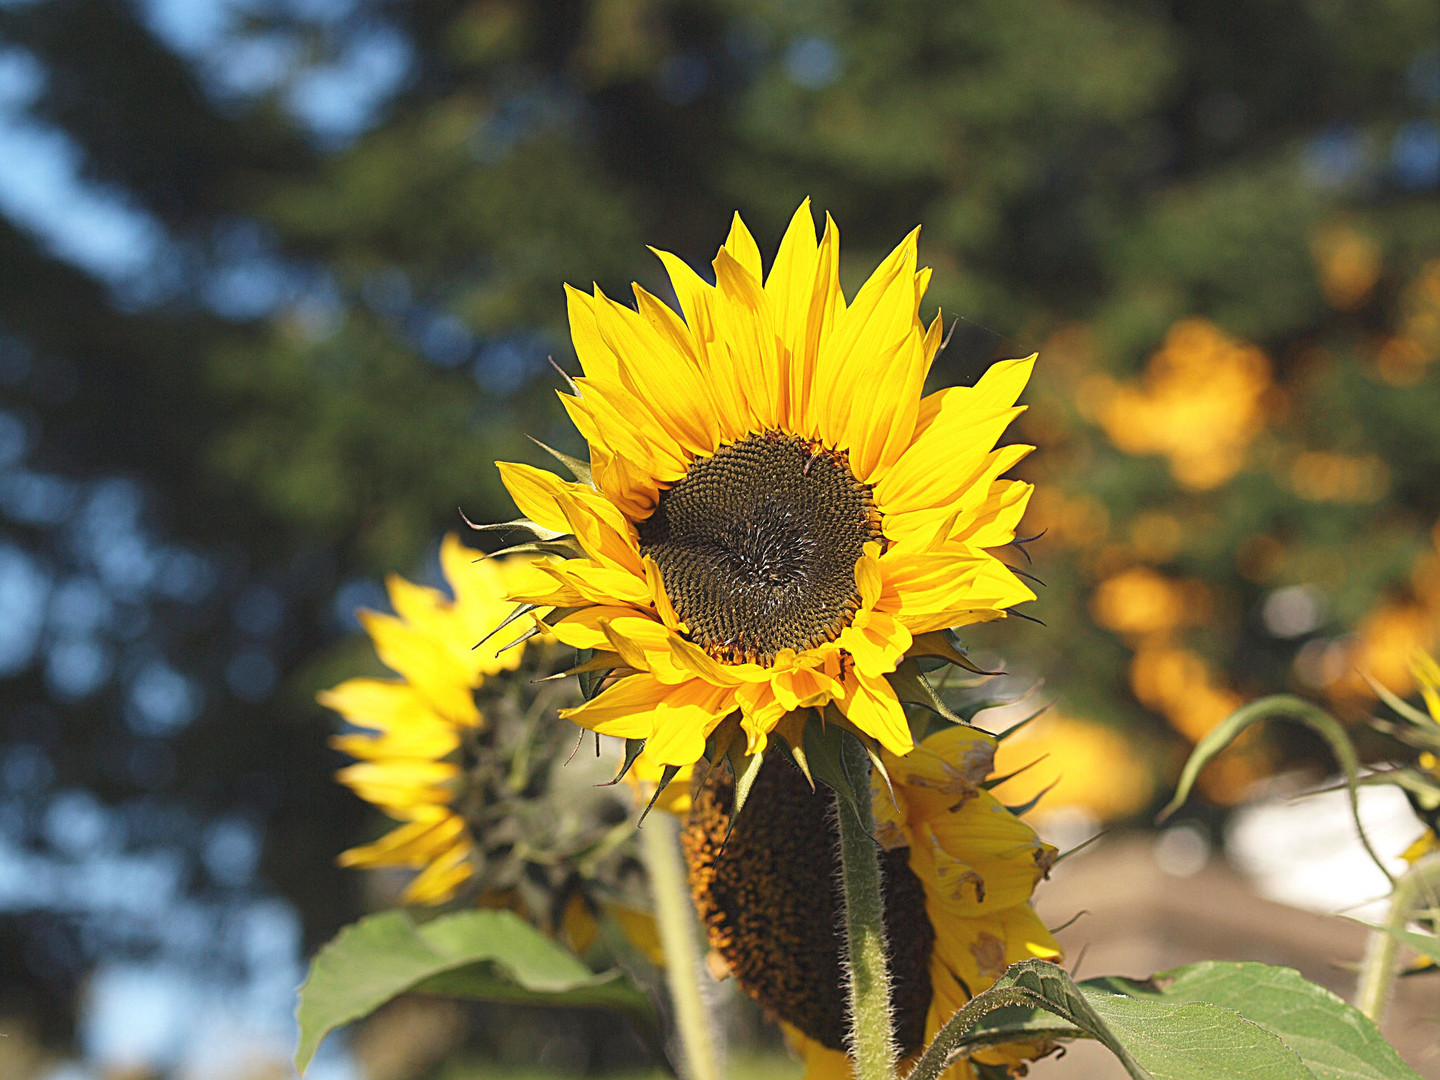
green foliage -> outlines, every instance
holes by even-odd
[[[1296,971],[1253,963],[1205,962],[1161,973],[1144,982],[1115,978],[1091,979],[1077,985],[1058,966],[1034,959],[1011,967],[991,989],[977,996],[947,1024],[906,1080],[933,1080],[954,1051],[1008,1042],[1084,1037],[1098,1040],[1114,1053],[1134,1080],[1239,1080],[1256,1077],[1279,1080],[1414,1080],[1416,1074],[1400,1059],[1371,1021],[1330,992],[1305,980]]]
[[[1378,868],[1389,878],[1390,874],[1383,860],[1373,850],[1360,822],[1357,789],[1360,778],[1358,757],[1352,740],[1340,723],[1322,709],[1307,701],[1289,695],[1277,695],[1252,702],[1240,708],[1219,724],[1197,744],[1184,765],[1174,796],[1158,818],[1163,822],[1185,803],[1201,770],[1249,728],[1275,718],[1289,719],[1305,724],[1323,738],[1342,767],[1357,835]]]
[[[588,1006],[614,1009],[645,1023],[655,1022],[650,999],[620,970],[594,974],[570,952],[509,911],[471,911],[446,915],[418,925],[402,912],[385,912],[349,926],[317,954],[301,991],[297,1015],[301,1036],[294,1061],[303,1073],[327,1032],[365,1015],[402,993],[416,992],[479,1000],[554,1006]]]

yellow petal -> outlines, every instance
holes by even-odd
[[[646,753],[659,764],[691,764],[701,756],[706,736],[735,707],[732,690],[713,687],[699,679],[676,685],[666,685],[650,674],[642,672],[624,677],[589,702],[576,708],[561,710],[561,716],[598,733],[627,738],[647,738]]]
[[[952,387],[924,399],[917,427],[923,422],[924,428],[876,486],[876,500],[889,514],[927,507],[944,507],[974,480],[974,475],[1010,422],[1024,410],[1014,405],[1033,367],[1034,358],[993,364],[974,388]]]
[[[471,672],[448,647],[427,634],[391,616],[370,612],[360,612],[359,618],[371,636],[378,656],[389,667],[406,678],[431,704],[439,714],[456,723],[472,725],[479,723],[480,716],[473,699]]]
[[[422,723],[436,715],[426,699],[405,681],[355,678],[317,694],[317,701],[323,706],[339,712],[350,724],[380,730],[400,728],[410,723]]]
[[[458,729],[454,725],[432,716],[425,722],[415,722],[391,729],[381,736],[349,735],[331,737],[330,743],[333,747],[354,757],[369,760],[382,760],[392,758],[411,758],[437,760],[457,749],[461,741]]]
[[[473,875],[474,871],[468,859],[469,844],[456,847],[433,862],[410,883],[401,895],[402,902],[409,904],[439,904],[453,897],[462,885]]]
[[[908,408],[899,408],[898,387],[910,385],[923,376],[923,351],[914,326],[916,241],[918,230],[909,235],[876,270],[857,295],[853,304],[836,318],[833,332],[818,357],[816,379],[827,390],[821,415],[823,436],[828,444],[848,449],[856,477],[868,481],[879,463],[888,438],[896,425],[902,427],[900,438],[909,442],[918,405],[911,401]]]
[[[440,810],[438,814],[407,823],[393,830],[373,843],[349,849],[338,856],[337,864],[347,867],[408,866],[413,867],[424,866],[442,852],[451,848],[466,832],[466,825],[462,818],[446,810]]]
[[[1422,650],[1416,650],[1411,665],[1412,676],[1419,687],[1431,717],[1440,724],[1440,666],[1432,656]]]
[[[838,702],[840,709],[855,727],[878,740],[890,752],[899,755],[907,754],[914,744],[903,710],[893,690],[884,678],[868,676],[856,667],[845,680],[847,696]]]
[[[814,374],[814,358],[808,347],[807,328],[812,289],[815,283],[818,248],[808,197],[796,211],[783,237],[774,263],[764,285],[773,314],[776,332],[788,356],[789,387],[787,396],[789,412],[782,425],[788,430],[802,431]]]
[[[612,566],[603,565],[593,560],[572,559],[542,566],[541,570],[590,603],[594,604],[647,606],[650,598],[650,590],[644,578]]]
[[[856,614],[854,622],[842,632],[838,644],[853,656],[857,669],[872,678],[878,678],[895,670],[913,640],[910,631],[897,619],[885,612],[862,611]]]
[[[596,605],[583,608],[550,625],[551,632],[564,644],[580,649],[608,649],[608,640],[602,625],[604,621],[635,614],[634,609],[617,605]]]
[[[731,228],[724,245],[724,250],[758,283],[762,276],[761,256],[756,242],[737,211],[733,216]]]
[[[523,516],[555,532],[565,533],[569,531],[568,523],[555,497],[565,483],[563,479],[550,472],[519,463],[497,462],[502,481]]]

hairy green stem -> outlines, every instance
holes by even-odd
[[[1391,895],[1389,908],[1384,925],[1372,930],[1357,981],[1355,1007],[1378,1025],[1382,1019],[1396,975],[1396,959],[1399,942],[1391,931],[1404,929],[1407,923],[1424,909],[1436,907],[1436,898],[1440,891],[1440,853],[1433,853],[1416,862],[1399,878]]]
[[[696,936],[696,924],[678,841],[678,823],[667,813],[650,814],[640,832],[661,941],[666,960],[666,975],[684,1060],[686,1080],[720,1080],[722,1072],[708,1013],[700,991],[701,967]]]
[[[848,984],[851,1026],[850,1051],[854,1058],[857,1080],[895,1080],[897,1059],[883,915],[883,901],[877,845],[872,838],[874,828],[868,783],[854,783],[856,799],[836,799],[846,933],[845,968]],[[861,778],[868,777],[869,763],[855,738],[842,740],[842,756],[849,776]]]

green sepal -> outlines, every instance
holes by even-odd
[[[541,627],[532,625],[518,636],[496,650],[495,655],[497,657],[509,650],[542,633]]]
[[[589,464],[576,458],[558,451],[534,438],[527,435],[530,441],[548,453],[570,471],[577,481],[590,487],[595,488],[592,476],[592,471]]]
[[[618,772],[613,778],[598,785],[606,787],[616,785],[622,781],[644,748],[646,740],[642,738],[627,738],[624,740],[625,746],[625,754],[623,762]]]
[[[619,666],[622,662],[614,652],[585,650],[594,653],[591,657],[582,663],[562,671],[533,680],[536,683],[540,683],[559,680],[569,677],[582,675],[598,671],[609,671]]]
[[[470,528],[477,531],[498,531],[520,529],[530,532],[537,540],[548,541],[557,539],[568,534],[545,527],[527,518],[523,517],[504,522],[495,523],[479,524],[472,521],[461,512],[461,517]]]
[[[937,657],[977,675],[992,676],[1004,673],[997,671],[989,671],[979,668],[969,658],[965,650],[948,630],[939,630],[916,635],[906,654],[913,656]]]
[[[734,776],[733,799],[726,836],[727,840],[746,802],[763,763],[764,751],[752,755],[744,753],[742,740],[736,739],[731,742],[725,755]]]
[[[847,757],[852,756],[845,750],[845,740],[857,737],[842,726],[843,718],[832,703],[826,705],[820,721],[807,723],[803,737],[804,749],[813,777],[835,791],[838,797],[847,803],[858,820],[867,820],[861,816],[859,799],[870,799],[868,777],[861,787],[848,764]]]
[[[600,691],[605,678],[619,663],[619,657],[615,656],[616,664],[609,667],[592,667],[589,661],[602,655],[615,655],[607,653],[597,653],[589,649],[577,651],[582,661],[578,667],[585,670],[577,670],[578,680],[583,700],[588,702],[596,697]]]
[[[912,657],[908,657],[886,678],[902,703],[918,704],[954,724],[971,727],[970,723],[946,706],[919,668],[918,662]]]
[[[545,605],[521,602],[506,616],[477,642],[472,648],[478,648],[506,627],[518,619],[522,618],[530,613],[541,609]]]
[[[1012,779],[1022,774],[1048,758],[1049,754],[1043,754],[1025,765],[1003,776],[993,776],[980,783],[979,787],[983,790],[991,790]]]
[[[1423,727],[1413,721],[1401,723],[1382,718],[1372,718],[1369,723],[1373,728],[1393,737],[1409,746],[1440,754],[1440,725],[1431,725]]]
[[[488,554],[485,558],[496,558],[514,554],[555,555],[565,558],[579,558],[584,556],[584,551],[572,534],[564,534],[550,540],[535,540],[509,546]]]
[[[1022,730],[1031,723],[1050,709],[1054,702],[1049,702],[1003,731],[994,735],[998,742],[1002,742]]]
[[[680,767],[675,765],[665,765],[655,791],[637,821],[637,827],[641,826],[660,796],[680,771]]]
[[[1015,806],[1005,806],[1006,810],[1018,817],[1022,816],[1032,810],[1040,803],[1044,796],[1060,782],[1060,778],[1058,777],[1030,799],[1023,803]]]

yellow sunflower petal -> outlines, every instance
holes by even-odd
[[[899,755],[907,754],[914,744],[904,712],[892,688],[884,678],[871,676],[856,668],[845,681],[846,696],[836,703],[850,722],[863,732],[877,739],[890,752]]]
[[[756,242],[737,211],[733,216],[731,227],[723,248],[748,274],[758,282],[762,276],[761,255]]]
[[[355,678],[317,694],[317,701],[323,706],[338,712],[350,723],[362,727],[381,730],[404,727],[408,723],[425,721],[434,716],[433,707],[410,684],[402,680],[384,680],[368,678]]]
[[[561,716],[597,733],[626,738],[648,738],[646,752],[657,762],[663,764],[691,764],[700,757],[706,735],[734,708],[732,693],[697,679],[676,685],[664,684],[650,673],[642,672],[620,679],[590,701],[578,707],[560,711]]]
[[[608,649],[608,639],[602,625],[604,622],[634,614],[634,609],[625,606],[611,605],[584,607],[549,625],[551,631],[562,643],[578,649]]]
[[[496,462],[502,481],[520,511],[525,517],[550,530],[562,533],[569,531],[566,519],[555,497],[558,492],[564,489],[565,481],[552,473],[519,463]]]
[[[436,808],[437,813],[407,823],[391,831],[373,843],[349,849],[338,856],[337,863],[344,867],[423,866],[443,851],[449,850],[466,831],[465,821],[455,814]]]
[[[426,720],[392,728],[381,736],[349,735],[332,737],[330,742],[333,747],[353,757],[368,760],[395,758],[411,758],[437,760],[457,749],[460,744],[459,730],[455,726],[433,716]]]
[[[1440,724],[1440,664],[1426,652],[1417,650],[1413,658],[1411,668],[1413,678],[1419,687],[1431,717]]]
[[[432,905],[442,903],[454,896],[459,889],[475,872],[468,858],[470,844],[460,844],[431,863],[407,887],[400,897],[403,903]]]
[[[912,641],[911,632],[898,619],[884,612],[862,611],[856,614],[855,621],[840,635],[839,645],[851,654],[859,671],[870,678],[878,678],[895,670]]]
[[[471,672],[449,647],[436,641],[432,636],[394,617],[374,612],[361,612],[359,618],[372,638],[377,654],[385,665],[400,674],[426,698],[441,715],[457,723],[471,725],[479,723],[480,715],[474,703]]]

